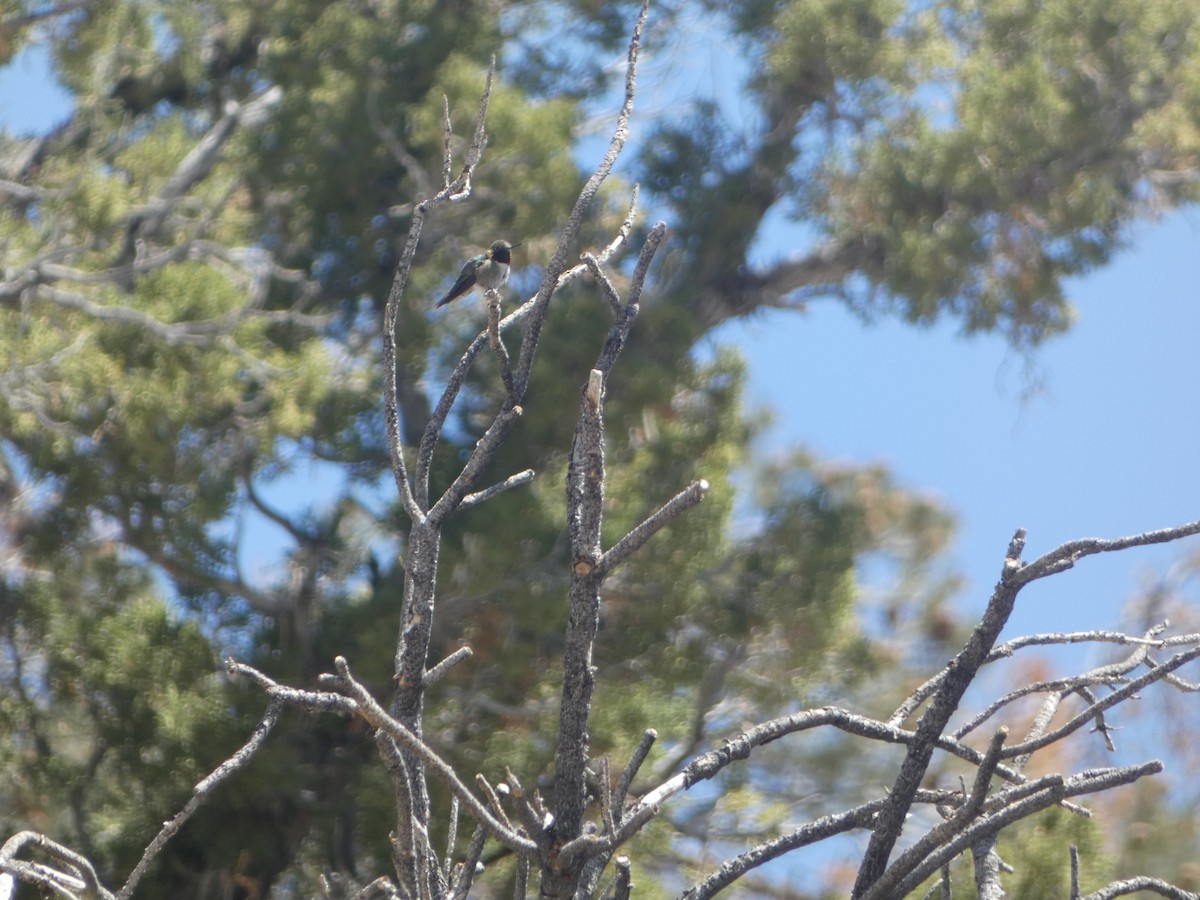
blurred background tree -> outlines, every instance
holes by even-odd
[[[294,684],[308,684],[339,653],[385,690],[398,626],[403,555],[380,413],[379,319],[414,202],[441,185],[443,96],[458,135],[468,134],[488,57],[500,55],[486,157],[472,198],[427,222],[397,335],[404,439],[417,442],[439,382],[481,320],[471,300],[431,315],[431,300],[465,258],[501,236],[520,241],[511,293],[531,287],[583,177],[573,155],[634,14],[627,4],[108,0],[64,4],[17,0],[0,17],[0,62],[38,41],[74,102],[69,118],[43,135],[0,134],[0,351],[0,489],[4,492],[3,665],[0,825],[51,832],[121,874],[198,778],[239,743],[262,704],[214,676],[219,656],[232,653]],[[644,184],[643,205],[671,219],[672,241],[611,392],[607,527],[615,537],[694,477],[713,484],[709,499],[620,573],[605,598],[594,750],[624,754],[647,726],[659,729],[664,771],[739,725],[835,698],[883,713],[962,637],[949,601],[957,578],[940,557],[954,529],[949,513],[897,484],[884,469],[837,467],[804,452],[766,463],[751,452],[763,417],[744,408],[744,366],[736,351],[694,352],[722,321],[832,296],[866,317],[891,313],[918,326],[944,317],[1027,350],[1071,325],[1062,280],[1107,262],[1140,219],[1196,199],[1200,127],[1200,10],[1166,0],[899,3],[894,0],[756,1],[735,5],[674,2],[656,10],[649,46],[682,53],[687,18],[705,11],[746,61],[755,121],[733,129],[710,104],[649,125],[633,175]],[[605,330],[605,307],[569,289],[555,300],[523,419],[495,474],[533,467],[538,480],[464,515],[443,545],[435,656],[468,641],[477,656],[435,689],[426,730],[435,747],[469,770],[547,771],[566,581],[562,485],[578,389]],[[322,868],[357,877],[386,866],[390,804],[361,733],[301,721],[173,844],[147,892],[181,898],[304,893]],[[873,763],[829,741],[782,747],[679,809],[658,833],[663,885],[727,842],[767,833],[832,796],[854,803]],[[471,446],[501,384],[488,359],[459,403],[443,468]],[[781,213],[812,228],[812,246],[765,268],[750,261],[766,217]],[[614,184],[591,218],[582,250],[606,240],[624,215],[628,184]],[[278,566],[246,573],[266,522],[288,540]]]

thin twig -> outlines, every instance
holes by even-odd
[[[526,469],[484,490],[468,494],[463,499],[459,509],[470,508],[508,490],[531,482],[535,476],[534,470]]]
[[[878,896],[890,896],[887,891],[906,874],[931,855],[935,849],[952,839],[974,820],[984,805],[990,781],[998,766],[1001,752],[1008,730],[1001,727],[993,736],[977,771],[971,790],[962,806],[945,821],[930,830],[902,853],[882,875],[871,890]],[[1021,799],[1062,782],[1062,776],[1049,776],[1049,781],[1039,781],[1013,789],[1011,793],[1001,795],[1013,801]]]
[[[453,900],[463,900],[468,896],[488,835],[487,831],[481,823],[475,830],[463,861],[457,868],[458,875],[450,895]]]
[[[1099,890],[1084,896],[1079,900],[1112,900],[1117,897],[1149,891],[1172,900],[1200,900],[1200,895],[1186,890],[1158,879],[1144,876],[1111,883]]]
[[[1178,655],[1130,682],[1098,702],[1093,704],[1062,726],[1035,739],[1023,742],[1005,749],[1004,758],[1019,758],[1058,741],[1063,737],[1077,730],[1100,713],[1133,696],[1145,686],[1159,680],[1172,671],[1200,657],[1200,647],[1196,647]]]
[[[636,81],[641,40],[649,10],[649,0],[644,0],[628,49],[625,91],[625,98],[608,149],[594,172],[585,183],[562,231],[556,251],[547,265],[544,278],[529,315],[515,376],[517,397],[522,398],[528,385],[534,359],[551,296],[560,276],[566,269],[570,245],[574,240],[582,224],[585,212],[611,171],[628,138],[628,128],[636,92]]]
[[[488,801],[489,806],[496,817],[508,828],[512,829],[512,824],[502,805],[499,797],[495,790],[490,783],[482,773],[478,773],[475,775],[477,784],[483,792]]]
[[[351,696],[334,693],[305,691],[282,686],[252,667],[231,661],[227,665],[228,672],[247,676],[264,688],[271,697],[306,710],[318,712],[335,712],[360,717],[374,728],[385,731],[399,744],[419,759],[454,793],[477,820],[488,828],[498,841],[515,852],[528,852],[535,849],[532,842],[511,832],[502,825],[431,748],[385,711],[363,686],[353,678],[343,657],[334,659],[339,674],[322,676],[321,683],[333,683]]]
[[[357,704],[358,712],[372,727],[384,730],[428,767],[432,772],[458,795],[460,800],[480,823],[486,826],[494,838],[514,852],[531,852],[536,848],[532,841],[517,834],[492,814],[469,790],[445,761],[401,723],[386,712],[366,689],[354,679],[344,658],[338,656],[334,661],[338,671],[338,682]]]
[[[460,199],[469,194],[474,171],[481,158],[486,140],[485,125],[495,69],[494,56],[487,75],[477,115],[474,137],[461,172],[453,182],[449,182],[449,121],[448,108],[445,116],[446,138],[445,184],[441,191],[417,204],[413,212],[409,233],[394,276],[385,307],[382,339],[385,422],[392,468],[401,502],[406,514],[414,524],[423,523],[425,515],[422,505],[428,501],[424,494],[419,504],[410,483],[402,445],[399,418],[396,354],[396,331],[400,307],[426,214],[435,207]]]
[[[473,652],[469,646],[462,646],[425,672],[423,681],[426,688],[444,677],[457,665],[472,657]]]
[[[605,833],[610,834],[614,833],[616,829],[614,821],[613,808],[613,786],[611,782],[611,772],[608,757],[604,755],[601,759],[599,776],[600,790],[599,806]]]
[[[933,751],[966,690],[971,683],[1011,613],[1022,582],[1017,579],[1022,570],[1021,555],[1025,542],[1025,530],[1018,530],[1009,544],[1000,578],[981,620],[964,647],[948,667],[950,673],[939,686],[918,726],[884,808],[877,819],[854,886],[852,898],[864,897],[883,874],[915,793],[926,773]]]
[[[492,460],[511,428],[524,412],[521,406],[514,406],[502,410],[477,442],[465,465],[441,496],[429,509],[428,521],[437,527],[453,512],[458,509],[472,486]]]
[[[653,729],[647,729],[643,734],[629,761],[624,770],[613,795],[612,815],[619,822],[623,815],[624,805],[631,785],[657,738],[657,731]]]
[[[509,768],[506,772],[506,784],[511,793],[517,814],[527,834],[541,845],[546,844],[548,839],[547,826],[544,815],[536,807],[520,781]]]
[[[486,292],[487,326],[489,344],[496,357],[509,402],[513,404],[517,404],[510,359],[507,349],[503,342],[499,327],[501,307],[500,293],[493,289]]]
[[[452,794],[450,800],[449,820],[447,831],[447,843],[443,866],[443,878],[447,884],[451,884],[451,875],[453,867],[454,852],[457,839],[458,822],[460,803],[458,797]]]
[[[997,646],[987,657],[984,664],[990,664],[1012,656],[1017,650],[1032,646],[1101,642],[1124,644],[1146,644],[1158,648],[1168,645],[1164,640],[1149,640],[1118,632],[1100,631],[1083,632],[1038,634],[1019,637]],[[899,725],[912,715],[919,706],[934,693],[946,674],[944,669],[912,692],[888,719],[889,724]],[[1200,635],[1189,635],[1171,639],[1180,643],[1200,643]],[[1166,626],[1158,625],[1152,631]]]
[[[429,483],[433,454],[450,411],[477,357],[489,344],[488,328],[484,328],[467,347],[447,378],[445,386],[431,414],[418,447],[416,475],[416,491],[418,502],[428,504]],[[617,234],[596,258],[602,262],[610,258],[629,238],[636,212],[638,191],[635,184],[628,214]],[[523,322],[532,315],[539,293],[499,321],[498,330],[502,333]],[[556,292],[588,270],[586,265],[580,264],[560,274],[551,293]]]
[[[1157,760],[1138,765],[1087,771],[1065,779],[1060,775],[1049,775],[1030,784],[1008,789],[991,798],[985,807],[985,814],[960,830],[937,849],[911,868],[900,878],[893,878],[893,870],[889,869],[887,878],[881,877],[863,900],[882,900],[889,897],[906,895],[945,863],[988,836],[997,834],[1004,827],[1061,801],[1067,797],[1099,792],[1161,772],[1163,767]],[[1038,789],[1030,794],[1031,787]]]
[[[593,275],[601,289],[601,293],[607,301],[614,315],[620,315],[622,308],[621,300],[615,287],[607,275],[601,268],[597,259],[591,253],[583,253],[581,258],[588,269]]]
[[[885,800],[876,800],[842,813],[831,814],[781,837],[765,842],[723,863],[719,869],[685,892],[680,900],[705,900],[713,896],[750,870],[797,848],[807,846],[853,829],[867,827],[884,804]]]
[[[277,724],[284,702],[280,697],[271,696],[267,709],[248,741],[193,788],[192,796],[178,813],[166,822],[144,851],[142,856],[117,895],[117,900],[126,900],[132,893],[154,859],[166,844],[203,803],[210,797],[216,787],[246,765],[265,741],[272,728]]]
[[[635,527],[602,555],[599,563],[601,571],[606,575],[610,573],[639,549],[660,530],[680,515],[701,502],[709,489],[709,483],[705,480],[695,481]]]
[[[32,884],[72,900],[78,896],[97,897],[103,900],[113,900],[114,895],[102,885],[92,863],[83,856],[37,832],[25,830],[12,835],[0,849],[0,868],[6,880],[0,887],[9,892],[8,896],[15,894],[17,880]],[[14,858],[23,849],[30,846],[36,848],[61,865],[63,870],[48,865]]]
[[[1187,524],[1114,539],[1088,538],[1067,542],[1024,566],[1015,578],[1020,586],[1071,568],[1082,558],[1101,553],[1115,552],[1131,548],[1169,542],[1200,533],[1200,520]]]

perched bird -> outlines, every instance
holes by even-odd
[[[493,243],[486,253],[473,257],[465,263],[454,284],[446,295],[436,303],[437,308],[449,303],[464,295],[477,286],[485,290],[496,289],[506,282],[509,272],[512,249],[520,244],[514,245],[502,239]]]

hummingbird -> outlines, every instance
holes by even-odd
[[[509,272],[512,249],[520,244],[512,244],[504,240],[498,240],[484,253],[473,257],[465,263],[449,292],[437,302],[436,307],[441,307],[464,295],[477,286],[487,290],[496,289],[506,282]]]

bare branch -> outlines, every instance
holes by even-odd
[[[411,731],[385,711],[368,691],[352,677],[345,659],[339,656],[335,661],[338,672],[337,681],[357,704],[359,714],[373,727],[384,730],[411,752],[454,792],[480,823],[486,826],[493,837],[514,852],[528,853],[536,849],[532,841],[515,833],[487,810],[454,773],[453,769]]]
[[[1188,524],[1115,539],[1088,538],[1071,541],[1063,544],[1022,568],[1015,580],[1021,585],[1072,568],[1078,560],[1087,556],[1174,541],[1189,536],[1200,534],[1200,520]]]
[[[914,866],[901,878],[892,878],[892,872],[899,874],[900,860],[865,896],[865,900],[878,900],[907,894],[944,864],[988,836],[997,834],[1004,827],[1061,801],[1067,797],[1093,793],[1135,781],[1142,777],[1162,772],[1162,763],[1155,761],[1139,765],[1087,771],[1066,779],[1059,775],[1049,775],[1030,784],[1011,788],[991,798],[985,806],[986,814],[964,828]]]
[[[469,646],[462,646],[450,654],[437,664],[426,671],[423,680],[426,687],[430,686],[438,681],[451,671],[454,667],[473,656],[473,652]]]
[[[547,266],[544,279],[531,309],[515,376],[517,398],[522,398],[528,385],[534,358],[547,312],[549,301],[561,274],[565,271],[569,249],[582,223],[584,213],[610,173],[628,137],[628,128],[636,92],[636,77],[642,35],[649,11],[649,0],[644,0],[628,49],[625,97],[609,147],[599,165],[586,182],[562,231],[556,251]]]
[[[646,241],[639,254],[639,260],[631,281],[629,298],[611,329],[594,368],[602,372],[606,379],[623,348],[633,324],[640,310],[640,296],[649,267],[666,233],[666,224],[658,221],[647,235]]]
[[[1117,897],[1148,891],[1173,900],[1200,900],[1200,894],[1188,891],[1155,878],[1140,876],[1131,879],[1115,882],[1099,890],[1082,897],[1081,900],[1110,900]]]
[[[443,94],[443,163],[442,180],[443,186],[448,188],[450,184],[453,161],[451,146],[453,131],[448,97]],[[494,56],[492,62],[494,66]]]
[[[658,736],[654,729],[647,729],[635,749],[619,781],[613,796],[612,815],[618,821],[622,819],[625,801],[632,783]]]
[[[1010,657],[1018,650],[1031,646],[1101,642],[1136,645],[1146,643],[1154,647],[1167,646],[1164,641],[1131,636],[1120,632],[1096,631],[1040,634],[1019,637],[998,646],[988,655],[985,665]],[[946,675],[946,670],[942,670],[913,691],[887,720],[889,724],[899,726],[933,693]],[[1171,639],[1183,643],[1200,643],[1200,635]],[[1165,625],[1154,626],[1151,632],[1158,633]]]
[[[451,877],[453,864],[455,845],[457,838],[459,808],[460,804],[458,797],[452,794],[450,800],[449,821],[447,829],[447,844],[444,858],[443,879],[448,884],[452,884]]]
[[[615,317],[621,314],[621,300],[615,287],[601,268],[597,259],[591,253],[583,253],[581,258],[588,269],[593,275],[601,289],[602,294],[609,304]]]
[[[495,790],[483,774],[477,773],[475,777],[477,784],[483,792],[488,801],[489,806],[498,819],[502,821],[506,828],[512,828],[512,824],[503,808],[499,797]]]
[[[230,660],[227,664],[228,672],[251,678],[272,696],[290,705],[316,712],[336,712],[360,717],[374,728],[384,731],[421,761],[455,793],[466,808],[500,842],[515,852],[530,852],[535,848],[532,842],[506,829],[469,790],[446,763],[429,747],[401,723],[387,713],[361,684],[353,678],[344,659],[339,657],[334,660],[339,674],[322,676],[321,682],[334,684],[347,692],[349,696],[327,692],[311,692],[282,686],[252,667]]]
[[[460,508],[468,508],[483,502],[498,494],[519,486],[529,483],[533,480],[535,473],[533,469],[527,469],[509,477],[503,481],[484,490],[466,495],[463,499]]]
[[[615,818],[613,812],[613,786],[611,782],[611,772],[608,757],[606,756],[601,759],[601,770],[599,774],[600,792],[600,800],[599,804],[604,833],[611,834],[615,832]]]
[[[981,621],[962,650],[948,666],[948,675],[939,686],[918,726],[885,807],[879,815],[855,883],[853,897],[863,897],[885,871],[890,855],[916,791],[927,770],[933,751],[949,720],[1010,615],[1021,585],[1015,578],[1022,571],[1020,558],[1025,542],[1025,531],[1018,530],[1009,545],[1001,576]]]
[[[612,900],[626,900],[630,898],[633,885],[631,875],[631,865],[628,856],[618,856],[615,861],[616,874],[612,889]]]
[[[529,860],[525,857],[521,857],[517,859],[516,876],[514,880],[514,890],[513,894],[514,900],[526,900],[528,887],[529,865]]]
[[[513,404],[517,403],[510,359],[507,349],[503,342],[499,327],[500,321],[501,301],[499,292],[493,289],[486,292],[487,323],[487,331],[490,345],[496,357],[509,402]]]
[[[489,64],[471,143],[466,152],[463,168],[455,182],[448,186],[449,200],[458,201],[466,198],[471,192],[473,174],[481,160],[486,143],[486,132],[485,128],[496,66],[496,58],[493,54]],[[449,127],[448,103],[444,108],[446,126]]]
[[[415,488],[418,501],[427,505],[429,494],[429,478],[433,455],[447,418],[472,366],[480,353],[490,344],[489,328],[485,328],[468,346],[447,378],[446,384],[425,428],[418,449]],[[636,214],[638,190],[635,184],[628,214],[616,236],[596,258],[601,262],[606,261],[628,240]],[[524,321],[533,313],[538,294],[498,322],[498,331],[502,333]],[[562,273],[556,282],[552,294],[586,271],[588,266],[580,264]]]
[[[450,895],[451,900],[464,900],[468,895],[487,839],[487,831],[482,824],[475,829],[464,860],[457,868],[457,874]]]
[[[71,900],[81,895],[110,900],[115,896],[101,884],[93,866],[86,858],[66,847],[36,832],[26,830],[13,834],[0,849],[0,872],[4,873],[0,888],[8,898],[15,895],[15,881],[21,881],[35,885]],[[63,868],[57,868],[41,863],[17,859],[16,855],[27,847],[32,847],[44,853]]]
[[[1008,807],[1000,813],[976,821],[956,835],[895,883],[894,887],[885,883],[882,878],[878,880],[878,888],[873,888],[863,895],[864,900],[882,900],[889,897],[904,896],[957,855],[986,837],[995,834],[1005,827],[1057,803],[1066,795],[1061,781]]]
[[[263,718],[255,728],[249,740],[235,753],[193,788],[193,795],[179,812],[167,822],[147,847],[142,856],[117,895],[118,900],[126,900],[132,893],[154,859],[166,844],[223,781],[245,766],[265,741],[267,736],[276,724],[283,706],[283,699],[272,696]]]
[[[415,813],[410,774],[402,754],[394,739],[384,731],[375,731],[374,738],[381,760],[392,781],[395,800],[396,826],[390,837],[391,855],[395,872],[400,886],[406,896],[420,895],[423,882],[420,862],[425,853],[420,841],[421,824]]]
[[[556,825],[563,840],[569,842],[581,833],[586,798],[587,726],[595,680],[592,651],[599,624],[600,588],[603,577],[599,564],[605,473],[604,459],[602,374],[594,368],[584,389],[569,462],[567,482],[567,505],[572,564],[569,594],[570,612],[566,640],[554,787]],[[548,876],[561,880],[564,874],[543,872],[543,884]],[[574,887],[560,883],[555,890],[561,894]]]
[[[1065,697],[1073,693],[1081,694],[1094,706],[1096,701],[1087,686],[1094,684],[1109,684],[1126,680],[1124,676],[1146,660],[1150,647],[1163,642],[1153,640],[1166,626],[1157,625],[1148,631],[1144,639],[1136,642],[1134,652],[1124,660],[1090,670],[1077,677],[1029,685],[1012,692],[992,703],[981,713],[955,731],[953,736],[960,739],[1005,705],[1022,696],[1041,691],[1054,690],[1044,702],[1025,739],[1030,741],[1042,736]],[[1114,749],[1108,729],[1104,725],[1100,712],[1096,712],[1097,728],[1101,731],[1110,751]],[[1016,768],[1023,769],[1028,760],[1027,755],[1017,758],[1014,764]]]
[[[469,489],[492,460],[511,428],[524,412],[521,406],[514,406],[502,410],[476,444],[470,457],[456,478],[429,510],[428,517],[432,525],[439,526],[453,512],[459,508]]]
[[[581,832],[587,799],[586,778],[588,751],[587,727],[595,681],[592,654],[599,623],[600,588],[606,575],[601,544],[605,478],[603,411],[606,379],[625,342],[640,308],[633,298],[621,308],[608,333],[605,343],[584,387],[569,461],[567,483],[567,510],[571,552],[570,612],[564,648],[562,690],[554,782],[556,834],[564,843],[555,862],[542,868],[542,891],[551,895],[591,891],[602,867],[600,857],[618,846],[616,833],[609,827],[603,848]],[[694,501],[681,499],[671,510],[658,516],[626,542],[621,553],[630,554],[675,514]],[[652,231],[640,255],[633,286],[639,287],[666,229],[661,222]],[[636,57],[636,46],[645,16],[645,7],[631,45],[631,66]],[[585,858],[579,869],[572,868],[581,857]],[[703,492],[697,487],[697,501]]]
[[[935,894],[939,896],[944,900],[952,900],[951,871],[949,865],[945,865],[942,870],[941,876],[925,895],[924,900],[933,900]]]
[[[1170,684],[1180,690],[1189,693],[1200,692],[1200,683],[1188,681],[1175,675],[1167,675],[1165,679],[1166,683]],[[1147,658],[1146,663],[1150,668],[1156,668],[1159,664],[1155,662],[1151,659]]]
[[[384,407],[389,449],[393,471],[401,501],[406,513],[414,524],[424,523],[425,513],[421,506],[428,501],[426,496],[419,505],[409,481],[402,445],[399,418],[396,355],[396,330],[401,299],[404,293],[426,214],[435,207],[469,196],[474,171],[481,158],[486,137],[484,127],[489,104],[495,65],[493,57],[487,76],[477,115],[475,135],[467,154],[463,169],[454,181],[446,183],[441,191],[417,204],[414,209],[409,234],[394,276],[385,307],[383,334]],[[449,116],[446,112],[447,129],[446,172],[449,173]]]
[[[548,823],[543,811],[536,807],[532,799],[514,773],[509,768],[506,772],[506,786],[510,791],[519,818],[528,835],[534,839],[541,847],[548,844]]]
[[[709,488],[708,481],[701,480],[692,483],[628,533],[601,557],[599,565],[605,575],[610,573],[639,549],[656,533],[680,515],[703,500]]]
[[[928,857],[936,849],[965,828],[967,824],[975,820],[978,812],[983,808],[990,781],[998,766],[1002,747],[1008,732],[1004,727],[994,734],[974,779],[971,791],[960,808],[945,821],[929,831],[897,858],[872,889],[873,894],[881,897],[888,896],[888,890],[904,875]],[[1049,785],[1041,780],[1030,785],[1020,786],[1007,796],[1015,799],[1028,796]],[[1061,776],[1050,776],[1057,782],[1061,783]]]
[[[1001,884],[1000,877],[1003,867],[1002,862],[996,850],[998,836],[993,834],[985,837],[971,847],[974,875],[978,900],[1004,900],[1006,895]],[[949,862],[943,865],[943,873],[949,870]]]
[[[1026,696],[1036,693],[1054,692],[1061,698],[1089,684],[1109,684],[1113,679],[1109,677],[1093,677],[1085,675],[1046,680],[1023,686],[990,703],[987,707],[951,734],[957,739],[961,739],[972,732],[1002,708]]]
[[[1000,761],[1002,748],[1009,732],[1008,728],[1002,726],[994,734],[976,772],[971,791],[961,809],[956,812],[954,818],[961,820],[973,815],[982,806],[992,778]]]
[[[683,900],[704,900],[713,896],[750,870],[795,849],[805,846],[854,829],[867,827],[884,804],[884,800],[876,800],[842,813],[829,815],[781,837],[763,843],[740,855],[723,863],[718,870],[682,894]]]
[[[1006,759],[1021,757],[1056,742],[1065,736],[1077,730],[1100,713],[1133,696],[1146,685],[1162,679],[1169,673],[1195,659],[1200,658],[1200,646],[1176,655],[1176,656],[1122,687],[1100,701],[1090,705],[1081,713],[1060,727],[1038,738],[1023,742],[1006,749],[1003,755]]]
[[[692,761],[681,771],[641,798],[625,816],[611,843],[615,847],[638,831],[655,815],[659,806],[669,798],[703,780],[711,779],[727,766],[748,758],[754,749],[793,733],[829,725],[851,734],[888,743],[911,744],[916,735],[875,720],[834,707],[824,707],[770,720],[746,731]],[[983,755],[971,748],[940,735],[935,742],[938,747],[978,766],[983,761]],[[1009,780],[1020,783],[1026,780],[1017,772],[998,764],[996,773]]]

